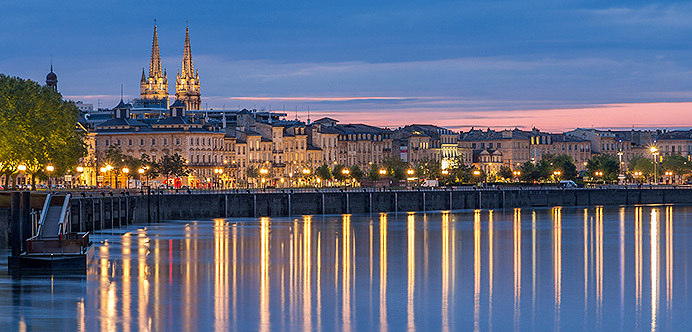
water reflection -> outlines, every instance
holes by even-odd
[[[97,234],[97,257],[85,283],[60,278],[18,279],[0,278],[0,330],[46,330],[42,317],[53,315],[69,330],[85,331],[238,330],[337,330],[341,331],[488,330],[673,330],[687,327],[686,319],[692,312],[686,278],[691,269],[686,251],[692,236],[692,208],[671,206],[643,206],[630,208],[616,207],[485,210],[458,212],[325,216],[305,216],[297,218],[223,219],[192,222],[178,222],[125,229],[120,234]]]

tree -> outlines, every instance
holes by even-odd
[[[542,159],[547,159],[550,165],[549,173],[554,174],[555,171],[559,171],[560,173],[559,179],[575,180],[578,174],[576,166],[572,157],[568,155],[564,154],[558,155],[548,155]]]
[[[609,182],[616,181],[618,178],[620,168],[618,158],[612,155],[606,154],[598,154],[600,155],[593,156],[587,163],[586,167],[588,175],[593,178],[602,178],[604,181]],[[596,172],[601,172],[604,174],[601,176],[596,174]]]
[[[417,166],[415,170],[417,176],[421,179],[438,179],[441,175],[441,166],[440,162],[433,160],[429,160],[427,159],[420,162]]]
[[[680,155],[670,155],[665,157],[661,165],[662,170],[667,171],[672,171],[676,175],[682,176],[691,172],[692,170],[692,163],[688,162],[687,158]]]
[[[502,178],[505,179],[510,179],[513,177],[513,173],[512,169],[508,166],[506,165],[502,165],[499,170],[497,174]]]
[[[325,163],[317,168],[315,171],[316,176],[321,179],[324,180],[328,180],[332,179],[332,173],[328,165]]]
[[[651,159],[644,157],[636,157],[631,159],[628,165],[628,167],[631,173],[637,172],[641,172],[641,175],[647,178],[652,177],[654,170],[654,165]]]
[[[408,164],[400,159],[399,157],[392,155],[388,155],[383,158],[383,165],[387,171],[387,173],[397,180],[403,180],[406,176],[406,172],[408,168]]]
[[[160,173],[166,176],[167,180],[172,177],[176,178],[189,175],[189,170],[183,157],[177,153],[171,155],[167,155],[162,157],[160,163]]]
[[[375,181],[379,180],[381,175],[380,173],[380,169],[377,165],[373,164],[370,168],[369,172],[368,173],[368,177],[371,181]]]
[[[339,164],[340,165],[335,165],[335,166],[332,171],[332,175],[335,180],[340,181],[344,181],[349,178],[349,174],[345,174],[343,171],[348,168],[344,166]]]
[[[364,173],[357,165],[355,165],[350,168],[350,176],[358,182],[362,182],[361,181],[365,174]]]
[[[83,142],[84,132],[77,129],[78,110],[72,102],[63,101],[61,95],[49,87],[41,86],[36,82],[0,74],[0,162],[3,166],[0,171],[11,175],[20,163],[26,166],[26,172],[31,178],[32,189],[35,189],[35,181],[37,176],[46,172],[46,166],[50,165],[54,167],[53,175],[62,175],[68,170],[77,165],[78,161],[86,154],[86,148]]]

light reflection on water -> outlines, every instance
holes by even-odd
[[[0,277],[0,331],[24,330],[111,331],[287,330],[396,331],[435,330],[448,331],[471,330],[663,330],[688,328],[687,318],[691,313],[688,280],[691,268],[688,252],[692,236],[692,207],[666,206],[617,207],[486,210],[459,212],[326,216],[306,216],[293,218],[225,219],[191,222],[173,222],[98,234],[96,258],[86,277]]]

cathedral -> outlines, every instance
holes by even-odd
[[[157,31],[157,27],[155,24],[152,47],[149,72],[147,77],[145,70],[143,68],[140,84],[140,96],[141,100],[154,104],[160,104],[166,108],[169,106],[168,81],[166,70],[162,68]],[[186,26],[186,33],[183,54],[182,67],[176,76],[176,91],[175,95],[177,100],[184,104],[187,110],[199,110],[201,105],[201,99],[199,78],[199,74],[194,69],[189,34],[189,30]]]

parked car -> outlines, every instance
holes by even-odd
[[[559,183],[561,187],[568,188],[577,188],[578,186],[574,181],[570,180],[561,180]]]

